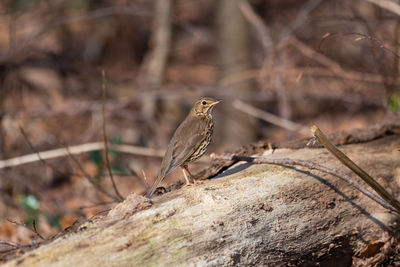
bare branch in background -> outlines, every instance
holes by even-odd
[[[277,50],[273,58],[274,65],[277,65],[280,75],[276,76],[274,81],[275,89],[279,105],[278,106],[278,112],[281,118],[285,119],[284,123],[290,120],[292,113],[292,109],[289,102],[289,97],[287,92],[286,83],[287,79],[286,77],[286,73],[285,69],[287,68],[286,59],[286,50],[281,51]],[[287,131],[287,135],[288,139],[293,139],[293,136],[291,132]]]
[[[250,5],[247,0],[243,0],[239,2],[239,7],[241,10],[246,19],[254,26],[261,40],[263,47],[266,51],[273,45],[273,43],[269,29],[263,21],[261,17],[257,15],[253,9]]]
[[[300,28],[304,23],[307,19],[309,15],[323,0],[308,0],[300,9],[300,10],[297,14],[295,21],[289,26],[284,29],[280,35],[280,39],[278,43],[286,42],[288,37],[289,38],[290,38],[296,30]]]
[[[109,7],[100,9],[90,12],[84,14],[74,15],[64,17],[60,17],[54,18],[49,21],[42,27],[24,37],[19,40],[15,40],[14,42],[12,51],[8,51],[4,54],[0,54],[0,62],[5,62],[10,60],[15,53],[21,53],[21,49],[23,49],[26,45],[40,37],[45,33],[54,28],[61,25],[69,23],[78,22],[78,21],[95,19],[109,16],[114,15],[123,15],[146,16],[150,16],[151,13],[143,9],[138,6],[117,6],[115,7]]]
[[[136,165],[132,165],[130,166],[126,166],[126,167],[129,171],[131,176],[132,176],[137,179],[140,184],[145,188],[145,192],[147,192],[150,186],[148,184],[148,180],[146,175],[143,169],[142,168],[140,172]],[[141,171],[141,175],[140,173]]]
[[[27,143],[30,149],[34,152],[38,159],[43,165],[48,167],[56,174],[60,175],[60,172],[56,168],[49,164],[42,158],[40,154],[31,142],[28,137],[28,135],[27,135],[22,127],[23,126],[19,126],[20,133],[21,133],[24,139]]]
[[[394,1],[388,0],[364,0],[382,8],[391,12],[395,14],[400,16],[400,5]]]
[[[4,168],[9,167],[17,166],[37,161],[67,156],[71,154],[79,154],[92,151],[101,150],[105,148],[103,142],[96,142],[92,143],[89,143],[50,150],[46,151],[42,151],[35,153],[13,158],[0,161],[0,169]],[[122,145],[110,144],[109,149],[124,153],[135,155],[151,157],[155,157],[162,158],[165,151],[149,148],[132,146],[130,145]]]
[[[273,68],[268,68],[266,72],[261,73],[262,71],[258,69],[254,69],[246,71],[244,71],[237,75],[227,77],[221,81],[221,86],[229,86],[236,83],[250,79],[263,78],[272,76],[277,75],[283,71],[285,71],[288,76],[296,76],[296,77],[300,74],[316,76],[324,76],[332,78],[338,78],[368,83],[383,83],[384,79],[384,76],[375,73],[367,72],[362,72],[354,71],[347,69],[343,69],[338,73],[334,73],[330,68],[316,67],[291,67],[284,70],[275,67]],[[260,94],[256,94],[252,99],[256,100],[259,99],[263,99]],[[387,82],[391,84],[397,83],[395,81]]]
[[[286,50],[280,51],[280,49],[276,49],[277,54],[273,63],[273,65],[277,65],[282,71],[282,74],[277,76],[275,80],[276,92],[278,97],[279,103],[280,116],[285,119],[290,120],[292,110],[289,102],[289,98],[287,93],[287,89],[285,83],[286,79],[284,75],[287,73],[282,70],[286,70],[287,66],[286,61]],[[282,43],[286,45],[287,42],[294,33],[298,29],[305,23],[309,15],[323,0],[308,0],[300,9],[293,23],[281,31],[278,42],[277,43],[279,47]],[[288,137],[291,137],[290,133],[288,133]]]
[[[343,77],[352,76],[345,73],[348,71],[344,71],[340,64],[313,49],[307,45],[305,43],[294,37],[290,38],[289,43],[304,55],[313,60],[314,60],[324,66],[331,70],[332,72],[341,77]]]
[[[324,41],[334,36],[357,36],[356,41],[364,40],[368,40],[372,42],[378,47],[393,55],[395,57],[400,58],[400,54],[397,53],[392,49],[386,46],[382,41],[378,39],[373,36],[360,33],[356,32],[352,32],[348,33],[343,33],[345,34],[339,33],[328,33],[324,35],[319,44],[319,50],[321,50],[321,47]]]
[[[245,102],[239,100],[235,100],[233,103],[233,107],[234,107],[239,110],[257,118],[261,119],[270,123],[276,125],[285,129],[293,132],[297,132],[307,136],[309,135],[309,130],[305,127],[300,124],[294,122],[277,116],[268,112],[261,110],[250,105],[245,103]]]
[[[256,14],[256,13],[248,3],[247,1],[241,1],[240,6],[241,10],[245,17],[248,21],[257,31],[259,33],[261,42],[264,49],[264,59],[261,68],[260,77],[258,77],[258,83],[261,88],[265,88],[264,83],[265,83],[263,78],[270,66],[276,66],[279,70],[279,75],[276,75],[274,80],[275,88],[276,96],[277,94],[279,112],[280,116],[284,119],[283,124],[290,119],[291,113],[291,109],[289,103],[288,97],[286,91],[285,78],[286,72],[284,71],[286,67],[285,64],[285,51],[279,51],[279,49],[269,49],[273,44],[272,40],[269,34],[269,29],[260,16]],[[289,126],[283,128],[286,129],[291,127]],[[288,132],[289,137],[291,132]],[[269,45],[267,41],[271,42]]]

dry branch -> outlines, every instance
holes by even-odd
[[[267,72],[268,66],[278,66],[279,70],[281,70],[278,75],[275,76],[275,84],[274,84],[278,102],[279,114],[284,119],[279,121],[281,125],[285,130],[291,127],[290,122],[287,126],[286,123],[290,117],[291,111],[285,84],[286,78],[284,70],[286,68],[285,59],[285,51],[274,48],[270,49],[274,44],[270,35],[267,25],[264,23],[262,18],[258,15],[256,13],[247,1],[241,1],[239,6],[244,16],[248,21],[257,31],[261,40],[262,45],[264,49],[264,57],[259,78],[257,78],[262,89],[265,86],[262,78],[265,74]],[[269,117],[264,114],[264,118]]]
[[[258,35],[260,36],[261,42],[265,50],[266,50],[273,45],[273,43],[269,29],[263,21],[261,17],[256,14],[256,13],[250,5],[247,0],[244,0],[239,2],[239,7],[244,16],[254,27],[257,31]]]
[[[369,185],[384,199],[394,207],[396,208],[398,213],[400,213],[400,202],[397,200],[388,192],[374,179],[366,172],[356,164],[342,152],[333,144],[332,144],[321,130],[316,126],[312,126],[311,131],[316,138],[324,145],[326,149],[330,152],[346,166],[350,169],[366,182]]]
[[[258,78],[262,78],[274,76],[284,71],[286,75],[298,76],[301,73],[307,75],[311,75],[331,77],[338,77],[342,79],[370,83],[376,83],[380,84],[384,82],[385,78],[381,75],[373,73],[353,71],[348,69],[343,69],[343,72],[337,73],[331,70],[320,67],[291,67],[284,70],[279,68],[273,67],[271,68],[267,68],[264,72],[261,70],[255,69],[244,71],[236,75],[231,75],[224,78],[221,82],[221,86],[229,86],[236,83],[239,83],[246,80]],[[388,81],[388,84],[397,84],[396,81]],[[343,73],[348,73],[344,76]],[[347,75],[349,73],[352,75]]]
[[[268,122],[283,128],[287,130],[300,133],[304,135],[309,135],[309,132],[306,127],[302,126],[302,125],[286,119],[280,117],[265,111],[261,110],[243,102],[244,101],[236,100],[233,102],[233,106],[237,109],[250,115]]]
[[[400,5],[393,1],[387,0],[364,0],[366,1],[376,5],[393,13],[400,16]]]
[[[38,161],[42,159],[43,160],[55,158],[68,156],[70,154],[79,154],[92,151],[101,150],[105,148],[103,142],[92,142],[94,143],[89,143],[61,148],[46,151],[42,151],[35,153],[17,157],[4,160],[0,160],[0,169],[10,167],[21,165]],[[124,145],[110,144],[109,147],[111,149],[123,153],[142,156],[153,157],[163,157],[165,151],[150,148],[140,147],[128,145]]]

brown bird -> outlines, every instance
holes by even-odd
[[[150,198],[156,189],[159,183],[163,180],[165,176],[176,168],[181,167],[185,177],[187,184],[192,184],[193,178],[188,169],[188,164],[200,157],[206,152],[207,148],[211,141],[212,137],[214,123],[212,117],[211,112],[214,106],[222,100],[215,100],[211,98],[201,98],[195,102],[188,115],[176,130],[169,144],[161,164],[161,168],[157,177],[146,196]],[[190,181],[188,178],[189,175]]]

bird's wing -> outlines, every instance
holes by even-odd
[[[162,162],[160,171],[156,179],[151,187],[147,193],[147,197],[151,197],[158,185],[166,175],[182,164],[196,151],[203,141],[205,137],[204,133],[207,125],[205,121],[198,118],[191,118],[190,121],[187,121],[179,126],[172,137],[169,145],[165,154]],[[188,139],[187,134],[190,129],[191,134]]]
[[[174,169],[182,164],[194,153],[204,140],[205,136],[204,132],[206,129],[206,121],[199,119],[192,119],[191,121],[182,125],[183,127],[178,128],[171,140],[171,143],[166,154],[171,152],[171,157],[167,157],[171,159],[170,164],[166,164],[166,167],[164,175],[166,175]],[[188,132],[189,128],[192,133],[189,138],[183,138],[181,133]]]

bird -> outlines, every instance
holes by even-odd
[[[205,153],[212,139],[214,124],[211,113],[215,105],[222,101],[207,97],[204,97],[197,100],[186,117],[174,132],[163,158],[159,172],[151,187],[147,192],[146,197],[150,198],[153,194],[160,182],[172,171],[178,167],[181,167],[187,184],[190,185],[194,180],[188,168],[188,163],[195,161]]]

